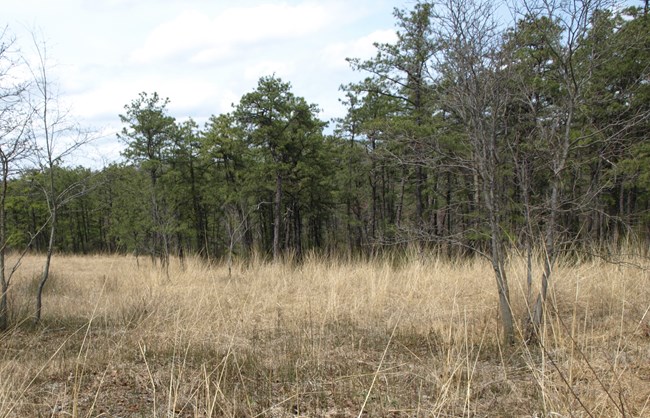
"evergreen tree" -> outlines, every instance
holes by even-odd
[[[428,179],[427,164],[423,163],[423,151],[430,149],[428,142],[431,140],[431,126],[436,104],[431,66],[432,59],[437,50],[437,46],[432,35],[431,19],[434,6],[427,2],[417,2],[411,11],[395,9],[394,13],[397,23],[397,42],[393,44],[377,44],[377,56],[365,62],[355,58],[349,60],[353,69],[370,73],[374,82],[361,83],[370,91],[392,99],[397,108],[392,116],[384,120],[382,130],[387,138],[394,143],[392,152],[400,165],[399,181],[395,222],[398,228],[402,225],[405,212],[405,190],[412,187],[414,209],[413,218],[414,231],[418,236],[425,228],[424,220],[428,206]]]
[[[242,129],[246,132],[247,140],[254,158],[258,165],[273,181],[273,239],[272,252],[274,260],[278,260],[283,249],[288,249],[299,255],[302,251],[302,220],[300,200],[297,193],[304,157],[314,152],[316,144],[322,143],[322,130],[325,124],[317,119],[318,108],[314,105],[309,105],[303,98],[297,97],[291,92],[291,85],[274,76],[260,78],[256,90],[243,96],[235,112],[235,116]]]
[[[165,158],[172,144],[176,129],[175,119],[167,114],[167,105],[170,100],[160,98],[156,92],[151,95],[142,92],[130,105],[125,105],[126,114],[120,115],[121,122],[127,125],[118,137],[124,141],[127,146],[123,154],[127,159],[148,173],[150,181],[150,201],[148,206],[151,216],[153,229],[150,234],[149,241],[149,249],[152,259],[159,258],[163,267],[168,266],[170,251],[170,224],[172,220],[169,207],[159,184],[159,180],[166,172]]]

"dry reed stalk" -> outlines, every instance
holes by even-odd
[[[230,276],[226,265],[207,266],[198,259],[187,260],[185,270],[174,260],[168,277],[155,266],[129,257],[105,256],[74,257],[60,256],[53,259],[53,278],[45,292],[43,328],[20,325],[1,337],[0,416],[52,415],[56,412],[82,416],[109,414],[211,416],[354,416],[363,410],[374,416],[500,415],[617,415],[641,416],[650,410],[650,340],[643,332],[650,301],[647,271],[625,264],[612,265],[595,260],[560,265],[555,273],[540,346],[500,346],[496,302],[489,264],[480,260],[448,262],[433,258],[385,259],[357,262],[309,258],[303,263],[234,262]],[[42,262],[38,256],[27,256],[11,294],[16,322],[29,317],[34,281]],[[523,318],[527,310],[525,260],[512,256],[509,264],[514,312]]]

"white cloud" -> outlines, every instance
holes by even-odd
[[[240,0],[236,2],[196,0],[61,0],[55,4],[38,0],[8,1],[8,21],[41,28],[47,37],[50,55],[60,63],[52,69],[52,79],[60,82],[62,98],[71,108],[72,115],[84,126],[108,132],[106,142],[99,143],[91,154],[118,156],[120,147],[110,145],[115,133],[123,128],[117,115],[141,92],[158,92],[161,96],[170,98],[169,112],[179,120],[190,117],[202,124],[209,115],[230,112],[242,95],[255,89],[259,77],[274,74],[291,83],[293,92],[324,109],[321,118],[340,116],[343,110],[338,101],[340,85],[357,80],[362,74],[353,72],[345,61],[346,57],[371,58],[375,53],[373,42],[394,42],[394,29],[378,30],[393,27],[392,7],[408,0]],[[25,52],[30,51],[30,37],[28,32],[21,43]]]
[[[103,128],[106,124],[119,125],[118,113],[124,113],[124,107],[137,97],[140,92],[144,91],[149,93],[158,92],[161,97],[169,97],[171,101],[168,108],[176,116],[188,114],[187,110],[210,104],[220,93],[215,85],[208,81],[189,77],[180,77],[142,76],[138,77],[119,78],[107,81],[83,92],[69,96],[68,100],[73,104],[72,113],[80,119],[92,125],[96,128]]]
[[[261,77],[274,74],[283,79],[289,79],[295,70],[295,64],[292,62],[270,60],[258,61],[252,65],[247,66],[243,73],[244,78],[247,80],[257,80]]]
[[[231,90],[225,90],[221,95],[218,100],[218,106],[222,111],[218,113],[227,113],[233,111],[233,105],[237,104],[241,98],[242,95],[235,92]],[[217,114],[217,112],[214,113]]]
[[[94,140],[84,145],[74,152],[68,160],[69,164],[74,166],[81,165],[86,167],[97,168],[102,167],[114,162],[122,161],[121,153],[125,148],[124,144],[116,139],[116,131],[111,128],[107,128],[92,134]]]
[[[322,58],[325,65],[334,70],[348,69],[349,65],[345,58],[355,58],[368,59],[374,56],[376,53],[375,43],[394,43],[397,39],[395,31],[391,29],[389,30],[383,30],[375,31],[358,39],[347,42],[340,42],[328,45],[323,51]]]
[[[207,16],[196,11],[188,11],[183,13],[171,22],[165,22],[152,31],[141,48],[135,50],[131,56],[132,60],[137,63],[147,63],[170,57],[187,49],[201,47],[206,44],[211,35],[210,32],[211,22]]]
[[[204,64],[219,61],[224,59],[229,56],[233,54],[234,50],[233,46],[227,45],[218,45],[220,46],[211,47],[201,50],[192,56],[189,61],[194,64]]]
[[[285,3],[263,4],[252,7],[236,7],[227,9],[213,17],[196,10],[185,11],[173,20],[160,24],[149,34],[142,47],[136,49],[130,56],[135,63],[149,63],[167,59],[185,53],[191,54],[191,61],[202,62],[223,58],[240,46],[260,42],[296,38],[319,31],[334,21],[338,10],[337,6],[326,8],[321,3],[309,2],[296,5],[289,5]]]

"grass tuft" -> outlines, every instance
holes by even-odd
[[[650,412],[650,289],[647,269],[634,267],[648,262],[638,257],[617,265],[595,260],[560,264],[554,275],[540,345],[505,347],[500,344],[496,293],[490,265],[480,260],[448,261],[419,255],[360,261],[324,259],[311,255],[303,262],[271,263],[261,259],[233,264],[230,274],[227,265],[207,266],[198,259],[187,260],[184,270],[174,259],[169,275],[142,259],[100,256],[55,256],[44,298],[43,324],[36,328],[29,326],[35,289],[42,258],[32,255],[25,259],[10,294],[14,327],[0,336],[0,417],[53,416],[311,417],[404,416],[647,416]],[[519,319],[527,312],[526,262],[513,255],[509,264],[513,310]]]

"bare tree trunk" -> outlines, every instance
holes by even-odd
[[[400,184],[400,192],[398,200],[398,204],[397,208],[395,224],[398,229],[400,229],[403,210],[404,199],[405,185],[407,174],[406,166],[402,168],[402,176]]]
[[[2,157],[2,185],[0,191],[0,290],[2,293],[0,296],[0,330],[4,330],[7,329],[9,321],[8,314],[8,297],[9,283],[6,276],[5,267],[6,241],[6,215],[5,206],[7,190],[8,167],[6,159]]]
[[[56,211],[56,202],[52,208],[50,223],[50,228],[48,244],[45,263],[37,291],[36,298],[36,304],[34,318],[35,325],[36,324],[40,323],[42,307],[42,296],[44,288],[50,276],[50,269],[55,239],[57,210]]]
[[[0,331],[7,330],[9,323],[8,300],[8,284],[5,278],[5,266],[4,253],[0,257],[0,270],[1,270],[0,274],[3,276],[1,280],[1,289],[2,293],[0,301]]]
[[[68,201],[85,193],[85,187],[70,187],[58,193],[55,184],[56,169],[62,160],[90,140],[86,135],[79,132],[72,123],[68,121],[66,112],[62,112],[57,105],[56,90],[48,79],[47,68],[47,55],[45,45],[38,42],[34,36],[35,49],[38,56],[38,68],[32,70],[35,85],[38,91],[37,102],[32,103],[34,116],[41,131],[34,134],[34,139],[40,137],[44,143],[37,142],[33,144],[39,164],[45,175],[46,183],[41,186],[48,205],[50,229],[45,263],[37,291],[36,298],[36,307],[34,315],[34,322],[39,324],[41,317],[43,290],[50,276],[51,259],[53,255],[55,242],[58,210]],[[58,136],[65,133],[77,136],[70,144],[59,143]],[[56,148],[63,145],[63,149]]]
[[[51,98],[49,90],[49,83],[46,76],[45,67],[45,60],[42,56],[40,72],[41,78],[39,87],[42,94],[43,106],[41,115],[45,142],[45,160],[48,178],[47,177],[48,184],[44,187],[45,195],[50,213],[50,228],[46,259],[36,296],[36,304],[34,318],[35,325],[39,323],[41,318],[42,302],[42,295],[45,285],[49,278],[50,268],[55,239],[57,215],[57,208],[59,204],[59,198],[56,193],[54,182],[55,159],[53,154],[54,150],[53,141],[54,128],[57,122],[56,117],[53,125],[50,125],[49,116],[49,105]]]
[[[531,214],[530,201],[530,195],[528,177],[527,173],[523,173],[522,178],[523,176],[522,190],[525,210],[524,211],[526,230],[525,234],[526,240],[525,248],[527,258],[526,262],[527,286],[527,300],[530,302],[532,295],[532,278],[533,274],[532,269],[533,235]],[[521,170],[526,170],[525,165]]]
[[[14,50],[15,39],[6,28],[0,30],[0,78],[2,82],[0,88],[0,157],[1,170],[0,175],[0,290],[0,330],[7,329],[9,322],[8,291],[10,286],[11,277],[20,262],[18,261],[8,275],[6,271],[6,247],[7,243],[6,212],[7,183],[10,170],[16,167],[17,162],[23,159],[31,152],[26,133],[32,114],[28,107],[28,97],[25,93],[29,87],[29,82],[17,82],[23,78],[15,75],[15,71],[21,71],[18,63],[24,59],[18,50]]]
[[[544,305],[547,298],[547,293],[550,279],[552,274],[555,256],[555,233],[558,209],[559,190],[559,180],[556,176],[552,186],[549,218],[547,221],[544,246],[544,269],[541,281],[541,288],[532,311],[531,328],[528,332],[528,340],[534,341],[539,335],[539,329],[542,323]]]
[[[6,278],[5,269],[5,250],[4,246],[0,251],[0,283],[1,287],[0,290],[2,293],[0,297],[0,331],[7,329],[9,323],[8,300],[8,296],[9,284]],[[0,233],[4,238],[4,231]]]
[[[370,178],[371,190],[371,198],[372,202],[371,211],[371,224],[370,233],[371,241],[375,241],[377,237],[377,198],[378,200],[377,193],[377,188],[375,180],[376,179]],[[374,176],[374,170],[373,173]]]
[[[281,214],[282,192],[282,176],[280,173],[276,173],[276,187],[274,201],[273,214],[274,218],[273,239],[273,260],[278,262],[280,255],[280,244],[281,222]]]
[[[230,238],[229,242],[227,259],[228,273],[229,280],[232,276],[232,271],[234,244],[235,242],[234,237],[234,232],[232,231],[233,227],[229,225],[229,232]]]
[[[178,232],[177,235],[177,240],[178,250],[177,252],[181,269],[183,271],[187,270],[186,269],[185,257],[184,244],[180,232]]]
[[[541,288],[531,313],[531,326],[527,333],[527,341],[536,341],[540,336],[540,327],[542,323],[544,306],[546,300],[549,283],[552,273],[554,261],[555,253],[554,243],[555,237],[554,231],[555,227],[555,211],[551,210],[550,214],[545,238],[544,259],[544,270],[542,274],[541,284]],[[554,184],[552,192],[552,201],[557,201],[557,190]]]
[[[372,201],[371,214],[371,225],[370,236],[373,243],[374,244],[377,238],[378,211],[377,204],[378,198],[377,183],[378,185],[377,176],[377,165],[375,152],[376,150],[376,141],[374,135],[370,135],[370,142],[372,154],[371,155],[371,167],[369,181],[371,188],[371,197]]]
[[[497,242],[498,237],[493,235],[491,240],[492,242],[492,265],[495,273],[495,277],[498,291],[500,312],[501,318],[501,323],[503,327],[503,333],[504,343],[508,345],[514,344],[515,340],[514,323],[514,319],[510,303],[509,287],[505,270],[503,248],[502,244]]]
[[[482,161],[477,165],[483,168],[482,176],[484,183],[484,202],[488,211],[490,231],[491,257],[491,261],[495,276],[499,300],[499,304],[504,343],[508,345],[513,344],[515,340],[514,325],[514,319],[510,302],[509,287],[505,270],[505,252],[502,237],[501,226],[499,223],[499,208],[496,190],[497,185],[493,170],[495,168],[490,161]],[[496,145],[493,141],[486,153],[488,155],[494,155]]]
[[[424,171],[422,166],[418,165],[416,168],[416,188],[415,192],[416,198],[416,227],[420,230],[424,229],[423,217],[424,215],[423,189],[425,185],[426,181],[426,174]],[[421,245],[423,242],[421,239],[420,241]]]
[[[292,207],[293,205],[294,228],[294,246],[293,250],[297,261],[301,261],[303,253],[302,252],[302,221],[299,204],[294,201]]]
[[[549,215],[546,225],[545,240],[544,244],[545,246],[544,269],[541,282],[541,289],[532,312],[531,324],[531,328],[528,332],[528,339],[533,340],[539,337],[539,329],[542,323],[544,305],[547,298],[548,288],[554,266],[556,255],[556,249],[555,245],[557,233],[557,223],[560,209],[559,203],[562,173],[566,165],[571,143],[571,129],[574,110],[573,103],[573,98],[571,98],[569,105],[568,113],[560,143],[555,151],[553,165],[553,175],[549,205]]]

